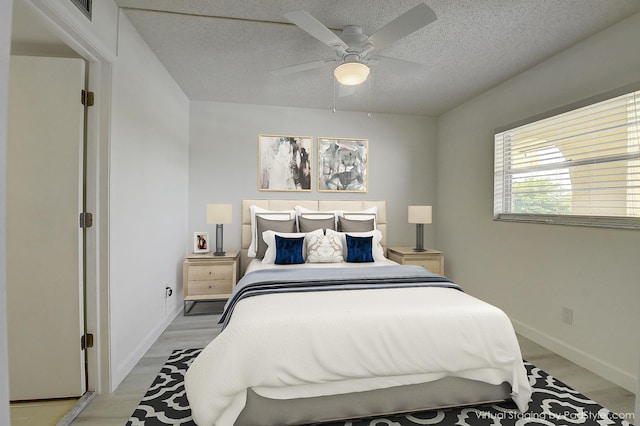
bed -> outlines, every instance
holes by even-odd
[[[201,426],[262,426],[311,424],[336,420],[507,400],[512,399],[520,411],[526,411],[531,391],[515,334],[508,318],[500,309],[466,294],[456,284],[416,266],[399,265],[384,257],[387,231],[386,202],[380,201],[242,200],[242,269],[246,272],[226,305],[221,320],[224,329],[199,355],[186,374],[185,385],[194,421]],[[311,231],[303,234],[258,229],[256,218],[263,212],[286,212],[307,213],[309,218],[326,219],[327,212],[349,212],[355,215],[338,225],[353,227],[351,232]],[[327,240],[327,235],[342,243],[343,262],[310,262],[315,235],[321,241]],[[295,243],[295,251],[306,253],[305,263],[277,264],[272,257],[283,259],[280,248]],[[258,230],[269,243],[256,261]],[[373,211],[375,231],[364,231],[358,228],[369,225]],[[354,261],[352,253],[360,254],[361,243],[366,261]]]

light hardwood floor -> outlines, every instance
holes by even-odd
[[[196,348],[203,347],[219,333],[218,315],[190,315],[186,317],[180,313],[112,395],[98,395],[72,424],[97,426],[124,425],[168,357],[174,349]],[[553,353],[525,338],[519,336],[523,357],[552,375],[616,413],[634,413],[635,395]],[[198,303],[191,313],[214,312],[220,310],[220,302],[215,303]]]
[[[50,400],[36,401],[15,403],[11,403],[10,410],[11,426],[37,426],[56,425],[65,415],[70,410],[72,410],[76,403],[77,399],[72,397],[72,399]]]
[[[224,302],[198,302],[186,318],[181,312],[152,346],[120,385],[115,392],[109,395],[97,395],[89,405],[76,419],[72,424],[77,425],[106,426],[124,426],[134,410],[173,350],[177,349],[198,348],[206,346],[220,331],[220,327],[218,323],[219,314],[201,314],[211,312],[220,313]]]

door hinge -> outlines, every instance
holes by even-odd
[[[79,220],[79,224],[80,228],[84,229],[86,228],[90,228],[92,225],[93,220],[92,219],[92,213],[84,212],[80,213]]]
[[[93,348],[94,344],[94,338],[93,334],[86,334],[82,336],[81,337],[81,350],[84,350],[88,348]]]
[[[82,90],[81,93],[81,101],[82,105],[87,106],[93,106],[94,104],[94,92]]]

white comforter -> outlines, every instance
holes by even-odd
[[[248,388],[252,388],[260,395],[272,398],[287,398],[347,393],[431,381],[448,375],[482,381],[492,384],[511,383],[512,397],[520,410],[526,411],[531,392],[516,336],[508,317],[499,309],[455,289],[441,288],[402,288],[369,290],[274,294],[247,298],[238,303],[228,326],[203,351],[193,363],[186,374],[185,386],[193,417],[198,425],[231,426],[243,409]]]

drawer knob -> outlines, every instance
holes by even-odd
[[[211,271],[208,272],[210,276],[212,273]]]
[[[213,286],[208,286],[209,289],[213,288],[211,287]]]

